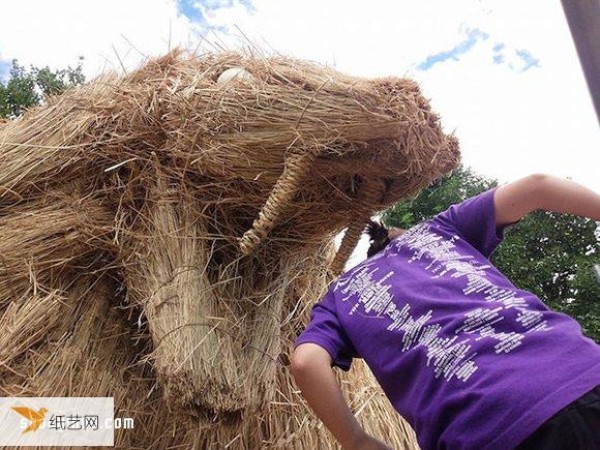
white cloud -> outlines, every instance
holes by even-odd
[[[195,36],[188,18],[178,15],[175,0],[134,0],[76,1],[72,0],[28,1],[15,0],[3,3],[0,29],[0,51],[4,59],[18,58],[21,64],[60,68],[76,64],[79,56],[85,56],[84,70],[87,76],[95,75],[104,69],[120,68],[119,58],[128,69],[136,66],[143,57],[140,53],[152,56],[164,53],[169,49],[169,38],[172,44],[195,42]]]

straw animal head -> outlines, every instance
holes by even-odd
[[[83,273],[107,273],[122,285],[121,303],[135,311],[147,328],[153,348],[149,356],[170,405],[210,414],[230,414],[262,408],[274,395],[278,355],[288,349],[299,328],[292,325],[300,298],[289,287],[307,270],[306,264],[320,264],[311,292],[317,297],[333,273],[341,270],[371,214],[409,196],[457,166],[459,156],[457,139],[446,134],[414,81],[396,78],[368,80],[347,76],[329,68],[282,57],[264,58],[232,53],[192,56],[175,51],[125,76],[107,75],[50,100],[46,106],[28,112],[23,118],[0,126],[0,229],[15,238],[0,244],[0,254],[9,270],[0,270],[0,294],[10,303],[10,289],[28,293],[33,279],[47,290],[70,285],[64,281]],[[345,227],[349,228],[335,260],[315,257]],[[222,77],[231,68],[237,75]],[[50,219],[57,227],[43,226]]]

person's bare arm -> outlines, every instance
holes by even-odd
[[[305,343],[297,347],[292,358],[291,367],[295,380],[308,404],[331,432],[341,445],[344,450],[392,450],[388,446],[366,434],[350,410],[343,397],[331,366],[331,357],[328,352],[317,344]]]
[[[600,221],[600,195],[583,186],[571,181],[548,175],[535,174],[499,187],[496,191],[494,197],[494,202],[496,214],[496,225],[499,227],[519,221],[526,215],[535,210],[540,210],[577,215]]]

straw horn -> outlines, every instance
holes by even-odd
[[[331,270],[335,276],[339,275],[343,270],[348,259],[354,250],[366,226],[366,224],[375,208],[385,193],[385,185],[382,179],[365,179],[361,190],[359,194],[359,201],[356,213],[353,217],[344,236],[339,249],[331,265]]]

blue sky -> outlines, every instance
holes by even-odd
[[[212,24],[210,22],[210,16],[220,10],[226,10],[234,7],[238,5],[242,6],[247,12],[251,13],[255,9],[251,0],[176,0],[177,10],[192,23],[195,29],[200,36],[206,35],[209,30],[227,34],[228,30],[227,26]]]
[[[5,80],[8,76],[9,75],[12,64],[12,62],[3,60],[0,59],[0,81],[1,81]]]
[[[506,45],[503,43],[498,43],[494,45],[493,50],[493,62],[496,64],[501,64],[505,61],[505,57],[503,53],[504,48],[505,49]]]
[[[458,61],[474,49],[476,45],[481,44],[489,40],[490,35],[484,31],[474,27],[474,29],[467,29],[462,32],[464,39],[454,45],[452,48],[431,54],[416,65],[417,70],[424,71],[430,70],[436,65],[449,61]],[[496,42],[491,49],[492,56],[491,63],[498,65],[503,65],[508,68],[517,72],[524,72],[531,69],[540,67],[540,60],[532,55],[528,50],[522,49],[508,49],[505,43],[500,42]]]
[[[429,56],[422,62],[417,65],[417,70],[428,70],[436,64],[444,62],[451,59],[456,61],[459,60],[460,56],[467,53],[476,45],[478,41],[484,41],[490,38],[488,34],[478,29],[474,29],[465,31],[466,38],[449,50],[442,51]]]
[[[231,8],[235,6],[236,2],[235,0],[177,0],[177,6],[180,12],[193,22],[199,25],[209,26],[205,13],[209,14],[212,11]],[[251,0],[237,0],[237,3],[246,8],[250,13],[255,9]]]
[[[195,6],[198,2],[193,0],[178,0],[177,5],[182,14],[189,18],[192,22],[201,23],[206,23],[204,16],[199,7]]]
[[[533,56],[530,52],[524,49],[520,49],[515,52],[520,59],[523,63],[520,70],[523,72],[531,68],[540,67],[539,60]]]

